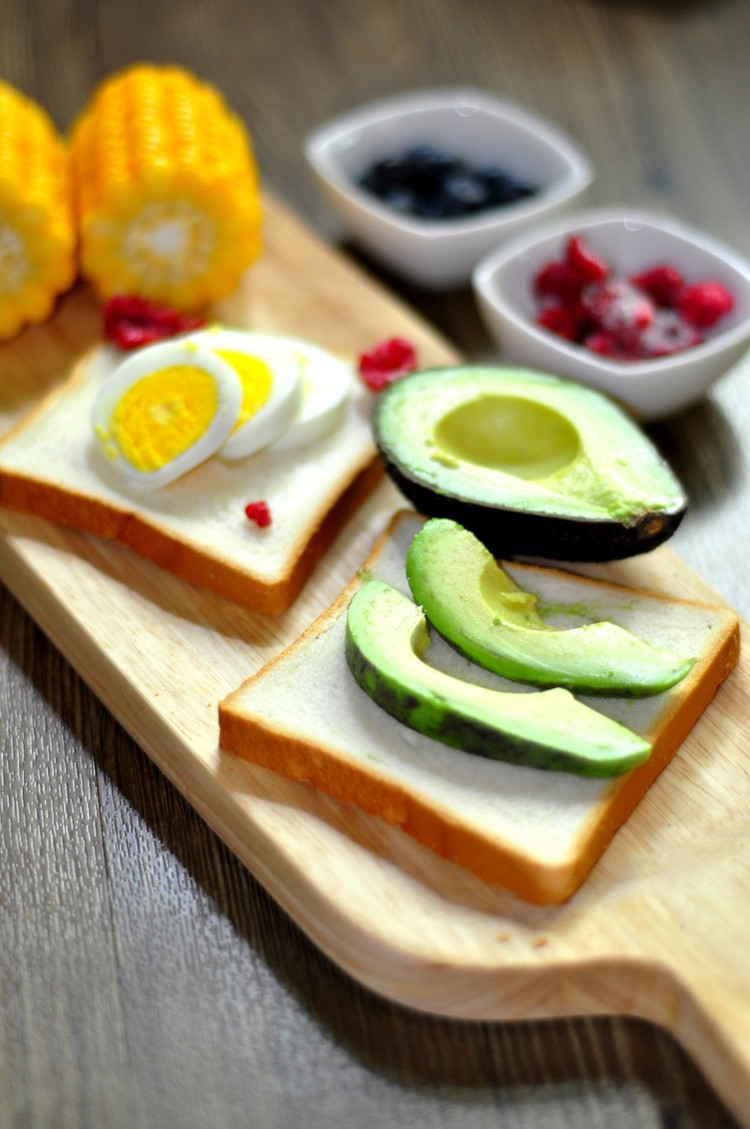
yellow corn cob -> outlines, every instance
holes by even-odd
[[[42,322],[50,315],[57,297],[72,285],[76,272],[76,240],[72,209],[67,149],[46,111],[13,87],[0,81],[0,339],[10,339],[26,325]]]
[[[260,253],[260,206],[258,177],[250,140],[242,123],[228,109],[219,93],[181,68],[138,64],[109,78],[99,88],[71,131],[71,153],[83,272],[104,299],[120,294],[136,295],[186,311],[194,310],[235,290],[242,274]]]

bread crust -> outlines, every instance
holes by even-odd
[[[151,516],[126,494],[116,498],[106,491],[98,493],[96,478],[77,490],[55,480],[55,468],[15,469],[11,462],[3,463],[3,450],[11,444],[23,445],[25,434],[87,380],[94,353],[81,360],[67,383],[55,390],[22,421],[11,430],[0,445],[0,506],[122,544],[176,576],[259,613],[281,615],[296,599],[317,564],[345,524],[384,476],[383,468],[371,442],[364,442],[335,480],[321,482],[317,513],[313,518],[301,512],[282,568],[272,578],[253,567],[252,559],[224,559],[221,547],[200,539],[200,531],[188,538],[165,518]]]
[[[626,775],[609,780],[571,854],[541,863],[510,843],[489,836],[442,805],[438,805],[379,770],[374,762],[354,759],[334,746],[271,722],[246,708],[241,686],[219,705],[221,747],[226,751],[323,792],[396,826],[442,857],[455,862],[491,884],[502,887],[527,902],[541,905],[563,903],[573,895],[643,796],[672,758],[737,662],[740,648],[739,618],[732,612],[694,601],[660,596],[662,602],[709,611],[720,619],[721,629],[713,633],[712,642],[683,681],[665,694],[652,731],[645,733],[654,745],[650,759]],[[331,606],[296,641],[249,680],[245,686],[304,653],[309,642],[329,630],[345,611],[363,576],[375,566],[379,553],[404,515],[397,515],[357,575]],[[653,598],[653,593],[588,578],[576,577],[585,588]],[[563,569],[540,569],[550,575],[569,578]],[[529,573],[539,572],[540,566],[520,566]]]
[[[210,546],[200,550],[134,511],[120,510],[93,496],[75,495],[49,482],[41,482],[0,470],[0,506],[38,517],[127,546],[138,554],[178,577],[256,612],[277,616],[287,610],[298,596],[319,560],[323,557],[341,529],[383,477],[382,467],[377,459],[372,459],[354,473],[320,523],[311,530],[304,545],[281,577],[270,583],[250,570],[227,564],[210,552]]]

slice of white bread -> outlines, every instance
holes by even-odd
[[[121,358],[111,348],[98,347],[81,360],[67,381],[54,391],[0,443],[0,505],[121,542],[176,575],[259,612],[279,614],[289,607],[338,531],[383,474],[371,439],[368,395],[352,370],[352,390],[344,422],[323,439],[292,451],[270,449],[234,463],[214,457],[168,486],[147,492],[129,489],[107,475],[106,461],[98,455],[91,425],[91,406],[97,390]],[[246,518],[245,505],[262,499],[270,508],[273,523],[262,529]]]
[[[739,658],[739,617],[727,609],[678,600],[542,567],[505,564],[518,584],[537,594],[550,622],[562,627],[608,618],[655,644],[697,659],[687,678],[666,693],[645,699],[581,698],[636,731],[654,743],[649,761],[624,776],[599,780],[513,765],[464,753],[423,737],[393,719],[360,689],[347,667],[344,650],[346,612],[351,597],[363,580],[375,575],[408,594],[404,565],[407,548],[422,519],[407,511],[396,516],[357,576],[332,606],[292,645],[227,698],[220,706],[220,739],[223,749],[355,805],[396,825],[433,850],[528,901],[541,904],[564,902],[572,895],[657,775],[663,770]],[[428,660],[451,674],[489,686],[531,693],[468,662],[434,633]]]

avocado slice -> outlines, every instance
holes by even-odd
[[[597,561],[628,557],[652,549],[672,535],[684,515],[687,501],[678,480],[643,431],[607,397],[583,385],[523,369],[469,365],[417,371],[392,383],[375,399],[372,422],[374,438],[388,475],[420,513],[453,519],[477,534],[495,556]]]
[[[540,686],[563,686],[582,693],[637,697],[659,694],[683,678],[695,662],[653,646],[611,622],[595,622],[571,629],[559,629],[547,624],[538,613],[536,596],[519,587],[475,535],[450,519],[435,518],[428,520],[412,541],[406,557],[406,572],[412,595],[436,630],[469,659],[509,679]]]
[[[348,608],[346,634],[346,661],[358,685],[386,712],[412,729],[465,752],[533,767],[598,777],[622,774],[646,760],[652,750],[648,742],[618,723],[579,702],[564,688],[518,693],[487,689],[432,668],[422,657],[431,641],[425,615],[409,598],[381,580],[369,580],[356,592]]]

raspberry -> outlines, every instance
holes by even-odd
[[[635,361],[639,359],[636,336],[629,343],[617,334],[610,331],[600,330],[594,330],[584,338],[583,344],[593,352],[614,359],[628,361]]]
[[[360,355],[358,366],[359,374],[366,385],[373,391],[379,391],[400,377],[416,369],[417,359],[415,349],[407,340],[393,336]]]
[[[584,280],[579,273],[566,263],[552,261],[545,265],[536,276],[534,282],[535,293],[540,298],[551,298],[556,299],[567,305],[577,302],[584,284]]]
[[[650,326],[646,328],[641,337],[640,346],[642,356],[647,357],[665,356],[680,350],[693,347],[701,343],[703,339],[697,329],[689,324],[673,310],[659,310]]]
[[[580,340],[586,318],[585,311],[578,305],[574,306],[562,305],[553,305],[543,309],[537,317],[537,323],[542,327],[562,337],[575,342]]]
[[[202,317],[183,314],[169,307],[157,306],[145,299],[132,295],[114,296],[107,302],[103,310],[104,332],[106,337],[122,350],[132,350],[172,336],[198,328],[205,324]]]
[[[609,275],[609,267],[605,261],[596,255],[584,240],[580,236],[574,235],[569,238],[566,250],[565,259],[566,264],[574,270],[585,282],[592,283],[604,280]]]
[[[701,344],[703,330],[714,325],[734,307],[734,298],[730,291],[718,281],[706,280],[688,285],[680,271],[662,262],[627,278],[611,272],[607,263],[596,255],[579,234],[568,239],[563,261],[547,262],[534,277],[533,290],[538,303],[537,325],[608,358],[626,361],[660,357]]]
[[[272,520],[270,510],[266,502],[262,500],[259,500],[248,503],[245,507],[245,513],[249,520],[253,522],[260,528],[264,528],[270,525]]]
[[[643,291],[659,306],[673,308],[685,284],[683,276],[676,268],[666,265],[659,265],[630,277],[630,282]]]
[[[582,296],[582,304],[589,315],[598,327],[621,335],[639,333],[652,323],[655,313],[655,308],[650,298],[624,279],[615,278],[587,287]]]
[[[700,329],[710,328],[722,317],[734,308],[734,297],[721,283],[714,281],[703,281],[684,288],[677,301],[677,310],[690,325]]]

